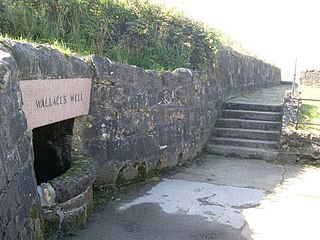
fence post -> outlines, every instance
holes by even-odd
[[[295,60],[294,74],[293,77],[294,75],[292,86],[292,97],[296,96],[295,95],[295,90],[296,76],[297,61],[297,57]]]
[[[299,120],[299,113],[300,103],[299,99],[297,99],[298,103],[297,107],[296,120],[296,130],[298,130]]]

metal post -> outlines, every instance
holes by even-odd
[[[292,97],[294,97],[295,93],[295,89],[296,75],[297,60],[297,57],[295,61],[294,76],[293,74],[294,77],[292,85]]]
[[[296,130],[298,130],[299,122],[299,113],[300,103],[299,99],[297,99],[298,103],[297,107],[296,122]]]

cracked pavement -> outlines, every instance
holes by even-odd
[[[277,165],[258,160],[241,160],[234,158],[211,155],[207,155],[205,161],[200,165],[194,165],[185,169],[171,177],[141,188],[120,201],[98,210],[88,224],[87,228],[77,233],[76,236],[64,239],[163,239],[183,239],[187,240],[202,239],[234,240],[253,239],[258,240],[271,239],[275,240],[280,239],[319,239],[320,233],[317,218],[320,214],[320,168],[304,166],[284,165]]]

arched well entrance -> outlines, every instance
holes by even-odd
[[[33,134],[34,163],[34,167],[36,175],[37,183],[39,185],[44,182],[51,180],[59,176],[67,171],[71,164],[71,159],[73,127],[74,119],[69,119],[63,121],[36,128],[32,130]]]

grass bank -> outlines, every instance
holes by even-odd
[[[187,18],[175,11],[154,4],[147,0],[14,0],[0,0],[0,35],[17,39],[24,39],[31,42],[50,44],[84,55],[95,53],[122,63],[137,65],[146,69],[171,70],[178,67],[201,68],[208,64],[217,51],[220,44],[219,33],[214,29],[205,26],[201,23]]]

